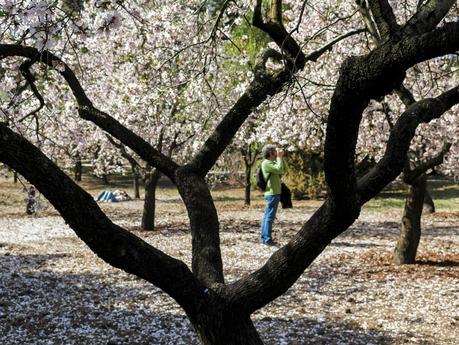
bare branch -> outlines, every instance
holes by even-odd
[[[307,61],[313,61],[315,62],[319,58],[325,53],[333,48],[334,45],[347,38],[351,36],[359,34],[368,31],[365,29],[358,29],[349,32],[345,34],[339,36],[322,47],[311,53],[306,56],[305,59]]]

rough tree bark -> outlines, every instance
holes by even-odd
[[[359,127],[363,111],[371,100],[389,93],[401,83],[407,69],[422,61],[456,51],[459,47],[459,23],[447,23],[436,29],[447,2],[429,1],[438,4],[438,11],[422,11],[416,14],[412,31],[404,27],[404,34],[400,35],[400,28],[395,24],[387,0],[379,0],[380,6],[374,8],[379,31],[392,38],[367,55],[348,58],[342,66],[329,111],[325,148],[325,171],[329,192],[327,200],[303,226],[290,242],[275,252],[261,268],[230,283],[225,285],[220,247],[218,216],[211,195],[204,178],[251,112],[269,96],[278,93],[308,61],[314,61],[333,47],[333,43],[306,56],[282,24],[281,0],[271,1],[271,17],[262,15],[262,0],[257,0],[254,12],[254,24],[271,36],[282,50],[282,54],[269,50],[263,53],[255,70],[255,76],[245,92],[225,116],[201,149],[189,164],[180,166],[110,116],[94,107],[71,69],[56,56],[46,51],[38,52],[35,48],[0,44],[0,59],[12,56],[27,58],[51,67],[56,63],[64,65],[61,72],[77,100],[79,113],[82,118],[91,121],[134,151],[144,160],[165,174],[175,183],[186,206],[190,221],[192,242],[192,272],[182,261],[172,258],[109,220],[90,195],[80,188],[38,149],[4,124],[0,124],[0,160],[20,173],[35,186],[54,206],[80,238],[99,256],[108,263],[151,282],[170,295],[186,311],[203,344],[262,344],[261,340],[250,319],[250,315],[287,291],[330,242],[349,227],[358,216],[362,205],[372,198],[401,173],[405,165],[407,152],[418,125],[439,117],[451,107],[459,102],[459,87],[454,88],[435,98],[422,100],[409,106],[393,126],[383,158],[367,173],[357,181],[354,160]],[[271,74],[263,67],[269,57],[284,61],[285,69]],[[335,43],[348,36],[343,34]]]
[[[448,142],[443,148],[441,152],[436,156],[415,166],[407,160],[404,170],[403,176],[403,180],[408,186],[408,192],[406,198],[401,224],[399,237],[394,251],[393,262],[397,264],[413,264],[415,261],[417,250],[420,241],[421,231],[421,219],[423,211],[426,207],[434,212],[434,206],[433,201],[427,191],[427,171],[441,164],[445,155],[449,150],[451,146]]]
[[[252,167],[247,165],[245,165],[245,187],[244,200],[244,204],[248,206],[251,204],[251,179]]]
[[[243,157],[244,164],[245,178],[245,182],[244,205],[251,205],[251,181],[252,169],[255,163],[259,153],[259,151],[253,148],[253,144],[248,144],[246,148],[241,149],[241,153]]]
[[[435,213],[435,204],[426,186],[424,201],[423,204],[423,214],[430,214]]]
[[[148,231],[154,231],[155,229],[156,194],[157,184],[161,174],[158,169],[151,169],[147,168],[147,171],[145,175],[145,197],[144,201],[142,218],[141,223],[141,229]]]
[[[421,176],[410,182],[405,202],[404,210],[402,218],[399,237],[394,251],[393,260],[395,264],[412,264],[414,263],[421,235],[421,217],[426,187],[426,175],[422,174]]]
[[[415,166],[407,156],[405,164],[403,180],[409,186],[401,222],[399,238],[394,251],[393,262],[399,264],[414,262],[417,249],[420,239],[423,202],[427,213],[433,212],[435,210],[432,198],[428,194],[425,174],[429,170],[442,163],[444,156],[449,150],[450,144],[446,142],[443,149],[436,157]],[[378,0],[374,1],[357,1],[358,5],[366,26],[371,35],[375,44],[379,46],[386,44],[388,40],[399,40],[404,35],[423,34],[432,30],[438,24],[454,3],[453,0],[438,1],[434,0],[429,0],[422,6],[418,6],[418,10],[404,27],[399,26],[389,4],[386,0]],[[393,89],[407,109],[417,102],[411,91],[402,83]],[[389,117],[386,116],[390,129],[394,126]],[[418,201],[421,194],[422,200]],[[385,109],[388,104],[384,104]]]

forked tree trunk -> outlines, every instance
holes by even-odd
[[[250,165],[246,164],[245,171],[245,205],[250,205],[251,203],[251,172],[252,170]]]
[[[408,194],[405,201],[405,205],[401,225],[399,238],[394,253],[393,261],[397,264],[411,264],[415,262],[415,258],[421,235],[421,218],[426,186],[426,175],[422,175],[409,185]]]
[[[143,230],[152,231],[156,228],[154,226],[155,222],[155,208],[156,206],[155,201],[155,197],[157,185],[160,175],[159,169],[154,169],[146,174],[145,181],[145,195],[141,227]]]
[[[424,200],[423,209],[423,213],[428,214],[435,213],[435,205],[433,200],[430,194],[426,189]]]

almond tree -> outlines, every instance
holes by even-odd
[[[450,111],[428,126],[420,126],[409,150],[401,178],[404,183],[408,185],[408,189],[401,221],[400,234],[394,252],[393,261],[398,264],[407,264],[414,263],[421,235],[421,215],[423,211],[423,206],[432,213],[434,209],[433,201],[427,190],[427,172],[443,164],[442,169],[451,171],[457,169],[459,162],[458,157],[451,154],[445,163],[445,157],[453,146],[453,153],[459,146],[456,126],[458,119],[457,113]],[[371,155],[371,148],[375,146],[370,143],[376,136],[382,143],[387,141],[387,133],[393,129],[393,122],[403,110],[409,108],[418,99],[432,94],[439,89],[445,89],[453,87],[457,80],[454,76],[454,58],[448,56],[419,64],[408,72],[404,81],[401,85],[394,89],[393,94],[378,103],[374,102],[372,109],[380,113],[378,117],[374,115],[365,121],[367,125],[366,130],[369,140],[361,144],[362,152]],[[374,18],[374,10],[385,12],[384,8],[375,9],[373,4],[363,1],[359,1],[359,9],[375,45],[384,44],[384,32]],[[405,1],[394,5],[394,10],[397,16],[393,18],[395,26],[399,26],[394,19],[403,17],[402,5],[407,3],[415,7],[416,1]],[[417,2],[418,10],[427,13],[435,13],[435,7],[431,4],[427,4],[423,7]],[[446,16],[451,20],[457,20],[457,7]],[[382,154],[383,146],[378,150],[372,152],[377,156]],[[441,6],[449,6],[445,3]],[[417,20],[413,17],[412,21]]]
[[[434,97],[417,100],[401,114],[391,130],[384,155],[368,173],[357,180],[355,169],[355,152],[362,115],[372,99],[379,99],[401,85],[409,68],[425,60],[455,52],[459,47],[459,24],[453,21],[438,25],[454,5],[454,1],[431,0],[424,3],[404,25],[399,25],[387,0],[369,1],[374,20],[384,41],[365,55],[353,56],[351,51],[342,64],[329,106],[325,146],[325,173],[329,191],[327,200],[299,230],[290,242],[275,252],[261,268],[234,281],[225,281],[220,249],[218,215],[204,178],[252,111],[269,97],[279,92],[291,82],[297,72],[313,62],[323,50],[307,51],[309,45],[299,46],[296,35],[286,30],[283,21],[281,0],[272,0],[265,14],[260,0],[254,6],[252,24],[267,33],[278,46],[278,50],[269,49],[262,52],[254,74],[245,91],[223,117],[199,151],[186,164],[179,164],[157,150],[147,142],[107,113],[98,109],[88,96],[72,69],[54,53],[19,43],[4,43],[0,45],[0,58],[27,61],[30,65],[43,64],[50,67],[59,66],[59,73],[74,95],[80,117],[95,124],[131,149],[148,163],[157,168],[174,182],[186,206],[190,220],[192,243],[192,268],[188,268],[184,263],[165,254],[109,220],[90,196],[69,178],[36,147],[4,123],[0,124],[0,160],[19,172],[39,189],[56,208],[79,237],[100,257],[108,263],[151,282],[173,297],[185,311],[203,344],[263,344],[250,318],[251,314],[284,293],[334,238],[346,230],[358,217],[362,206],[402,172],[411,140],[418,125],[435,119],[459,102],[459,87],[454,87]],[[281,61],[283,67],[275,72],[265,66],[268,59]]]

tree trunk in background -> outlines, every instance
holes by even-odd
[[[14,183],[17,183],[18,181],[18,173],[15,171],[13,171],[13,179]]]
[[[154,226],[155,222],[155,197],[157,185],[160,175],[159,170],[153,169],[146,173],[145,182],[145,195],[141,227],[143,230],[152,231],[156,228]]]
[[[405,203],[404,211],[401,224],[400,234],[394,253],[393,261],[397,264],[414,264],[421,233],[421,218],[424,199],[426,188],[426,176],[424,173],[409,185],[408,194]]]
[[[140,199],[140,174],[137,167],[133,165],[131,165],[131,168],[133,176],[133,185],[134,195],[134,199]]]
[[[251,174],[252,168],[249,164],[245,163],[245,201],[245,205],[250,205],[251,203]]]
[[[82,179],[82,163],[80,158],[78,157],[77,156],[74,169],[74,173],[75,181],[76,181],[80,182]]]
[[[109,185],[109,182],[108,175],[104,174],[102,177],[103,184],[105,185]]]
[[[249,144],[247,147],[240,150],[243,158],[245,169],[245,194],[244,205],[251,205],[251,179],[252,169],[255,165],[256,159],[259,153],[257,149],[254,150],[253,144]]]
[[[430,194],[426,189],[424,200],[423,209],[423,213],[428,214],[435,213],[435,205],[433,200]]]

